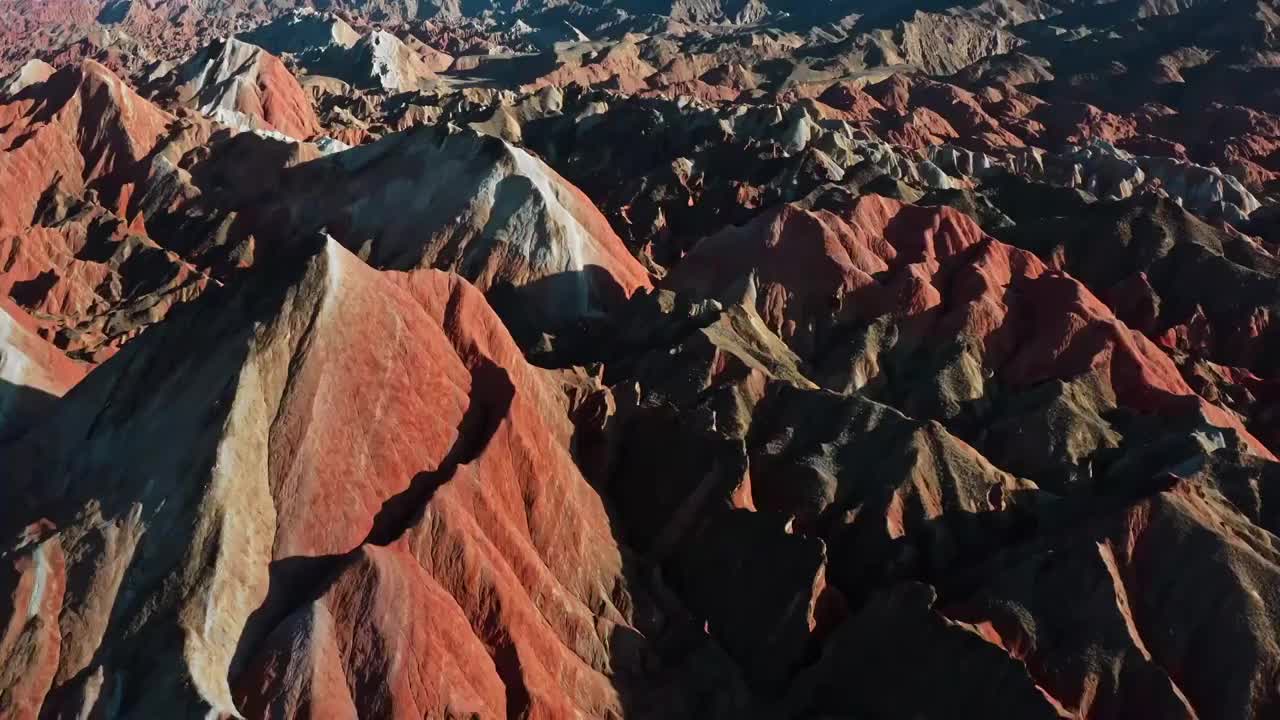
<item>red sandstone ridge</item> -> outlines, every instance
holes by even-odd
[[[1280,322],[1280,93],[1280,14],[1258,3],[951,2],[921,14],[901,3],[710,0],[331,2],[319,13],[300,0],[0,0],[0,718],[603,718],[609,720],[912,718],[1272,720],[1279,716],[1280,520]]]
[[[921,106],[929,108],[945,119],[958,134],[960,144],[973,150],[991,152],[1003,149],[1023,147],[1024,141],[1004,127],[998,119],[989,114],[975,94],[952,85],[924,80],[910,84],[910,106]]]
[[[868,86],[863,97],[874,102],[878,100],[888,112],[873,113],[885,129],[886,137],[905,145],[921,147],[942,142],[951,142],[976,151],[991,152],[1024,146],[1023,140],[1008,129],[984,107],[980,97],[954,85],[895,74],[884,80]],[[837,103],[847,91],[835,85],[822,96]]]
[[[759,286],[757,308],[766,323],[804,357],[816,357],[826,339],[844,325],[861,325],[886,317],[908,345],[945,338],[969,349],[976,363],[1015,388],[1096,373],[1106,378],[1120,405],[1145,413],[1199,413],[1217,426],[1238,430],[1261,457],[1272,458],[1271,452],[1247,432],[1238,417],[1198,397],[1182,378],[1172,360],[1149,339],[1125,325],[1083,285],[1067,275],[1049,270],[1035,254],[1003,244],[986,235],[968,216],[949,208],[922,208],[875,196],[853,198],[839,192],[815,198],[813,208],[787,205],[766,213],[746,227],[732,229],[702,242],[665,281],[673,289],[703,288],[715,293],[730,291],[743,275],[755,275]],[[855,387],[876,382],[885,362],[873,352],[840,374]],[[964,381],[978,385],[943,389],[979,397],[986,393],[980,376]]]
[[[87,60],[77,67],[64,68],[47,81],[0,106],[0,176],[7,180],[0,189],[0,233],[14,232],[30,224],[40,196],[55,187],[77,196],[86,189],[95,189],[103,205],[124,217],[134,185],[145,172],[140,166],[161,139],[174,118],[137,95],[128,85],[99,64]]]
[[[318,134],[320,127],[309,96],[279,58],[258,47],[233,39],[215,42],[202,50],[160,82],[162,98],[171,94],[175,101],[193,108],[214,119],[234,127],[273,130],[302,141]]]
[[[275,192],[263,211],[264,234],[328,232],[377,268],[406,269],[428,266],[456,271],[485,291],[511,286],[521,295],[523,307],[555,326],[601,311],[649,284],[648,276],[586,196],[531,154],[504,141],[451,127],[414,129],[341,154],[303,164],[285,171]]]
[[[573,46],[566,53],[565,62],[551,72],[528,84],[527,89],[532,90],[547,86],[560,86],[577,85],[588,87],[609,83],[626,92],[637,92],[646,88],[646,80],[656,73],[656,69],[650,65],[640,56],[638,47],[632,42],[626,41],[598,50],[587,45]]]
[[[873,97],[857,84],[850,82],[843,82],[832,85],[821,93],[817,99],[827,105],[848,114],[849,119],[856,122],[872,122],[875,118],[877,113],[884,111],[884,107]]]
[[[32,325],[60,348],[80,358],[98,363],[107,358],[143,327],[163,317],[177,303],[190,300],[203,291],[210,279],[175,255],[160,248],[144,236],[132,231],[115,215],[73,202],[67,217],[42,218],[49,223],[10,235],[0,233],[0,290],[33,316]]]
[[[248,711],[289,718],[298,713],[433,717],[468,711],[485,716],[604,716],[619,712],[610,650],[629,635],[630,601],[604,507],[569,458],[567,421],[549,377],[529,366],[478,292],[455,276],[434,271],[384,273],[369,268],[331,241],[302,259],[257,271],[236,288],[211,296],[145,334],[73,391],[29,439],[8,450],[3,532],[24,538],[5,552],[17,573],[0,574],[0,596],[21,598],[4,621],[0,647],[20,664],[22,683],[7,687],[5,705],[25,718],[33,708],[71,714],[97,712],[119,694],[142,699],[134,710],[152,716]],[[22,530],[22,522],[34,512],[50,522]],[[148,653],[131,651],[145,637]]]
[[[163,317],[175,303],[191,299],[205,288],[208,278],[173,253],[164,251],[146,234],[145,221],[155,206],[141,201],[152,188],[176,194],[174,162],[190,148],[208,139],[207,127],[197,122],[181,122],[137,95],[128,85],[98,64],[86,60],[25,89],[0,107],[7,124],[0,135],[0,170],[15,180],[0,187],[0,291],[29,314],[38,334],[78,360],[101,362],[147,325]]]

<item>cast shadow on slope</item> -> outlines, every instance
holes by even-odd
[[[24,433],[33,421],[47,413],[59,400],[57,396],[32,387],[15,384],[0,377],[0,445],[18,438]],[[3,354],[0,354],[0,366],[3,366]]]
[[[508,283],[496,285],[486,294],[486,298],[513,338],[533,364],[539,364],[536,355],[530,355],[530,351],[536,347],[544,335],[554,335],[564,331],[580,331],[598,319],[603,319],[603,315],[580,317],[572,328],[547,316],[534,298],[555,298],[585,294],[589,307],[601,309],[617,308],[627,301],[626,294],[606,269],[596,265],[589,265],[580,270],[556,273],[524,284],[518,287]]]
[[[493,438],[503,418],[508,415],[515,393],[515,388],[506,370],[487,359],[472,372],[472,400],[459,423],[456,440],[436,469],[417,473],[403,491],[385,501],[373,520],[373,525],[364,541],[349,553],[323,556],[293,556],[272,561],[269,568],[270,578],[268,596],[250,617],[240,639],[232,666],[233,680],[267,635],[298,608],[318,599],[333,579],[358,558],[364,545],[387,546],[395,542],[414,526],[438,489],[453,478],[458,468],[475,460],[485,449]]]
[[[417,524],[416,519],[425,509],[437,489],[452,478],[459,466],[469,464],[479,457],[494,437],[503,418],[508,416],[515,394],[515,387],[507,371],[486,358],[472,373],[472,400],[459,424],[457,439],[436,470],[422,472],[415,476],[404,491],[386,500],[373,520],[373,526],[363,544],[386,546],[400,538],[407,529]],[[482,394],[486,401],[476,402],[477,395]]]
[[[102,622],[101,638],[115,638],[144,611],[141,604],[172,582],[169,569],[177,565],[185,546],[180,533],[185,531],[183,511],[199,488],[180,485],[163,490],[152,485],[146,472],[129,472],[128,457],[161,468],[168,462],[200,462],[217,452],[209,438],[189,435],[206,420],[216,427],[227,420],[230,403],[224,401],[235,390],[220,379],[225,368],[243,366],[252,345],[250,324],[236,325],[237,310],[253,321],[266,321],[277,311],[296,272],[287,266],[272,269],[280,283],[264,283],[248,288],[214,288],[203,302],[178,307],[169,321],[149,330],[147,342],[132,343],[89,375],[57,403],[58,412],[23,440],[0,451],[9,472],[0,514],[0,531],[7,537],[22,536],[24,527],[38,533],[74,526],[87,497],[106,518],[119,518],[122,526],[93,526],[77,541],[79,553],[104,555],[106,567],[118,560],[109,554],[121,535],[136,531],[145,524],[156,532],[136,535],[137,550],[155,564],[119,559],[120,586],[107,603],[92,608],[92,622]],[[69,670],[42,702],[49,712],[86,702],[87,693],[104,666],[147,666],[147,659],[180,641],[175,625],[160,620],[138,631],[135,643],[106,642],[63,647],[61,660]],[[105,570],[90,563],[67,563],[65,585],[67,598],[90,597]],[[150,689],[145,681],[114,686],[120,708],[137,707]],[[96,483],[74,483],[77,474],[99,463],[114,470],[99,473]],[[166,405],[186,401],[183,411],[165,413]],[[163,348],[185,345],[190,353],[166,353]],[[191,334],[188,327],[209,328],[208,334]],[[44,521],[30,526],[34,517]]]

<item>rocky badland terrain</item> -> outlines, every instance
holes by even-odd
[[[1272,0],[996,0],[913,3],[875,0],[0,0],[0,718],[934,718],[1262,720],[1280,717],[1280,9]]]

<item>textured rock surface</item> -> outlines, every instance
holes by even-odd
[[[234,39],[217,42],[203,49],[187,62],[175,69],[174,74],[160,82],[163,93],[173,93],[177,102],[193,108],[215,120],[234,127],[272,130],[297,139],[307,139],[317,134],[320,128],[309,98],[295,78],[279,59],[262,49]]]
[[[306,163],[285,172],[262,213],[266,231],[307,233],[324,229],[377,268],[406,269],[429,266],[456,271],[486,291],[512,287],[520,297],[512,301],[532,309],[538,322],[554,327],[612,306],[649,283],[648,277],[587,198],[537,158],[505,142],[469,131],[446,128],[417,128],[335,156]]]
[[[1174,365],[1152,341],[1118,321],[1108,308],[1072,277],[1051,271],[1032,254],[1004,245],[983,234],[977,224],[955,210],[911,207],[872,195],[851,201],[841,192],[833,197],[817,197],[815,210],[789,206],[763,215],[750,225],[705,240],[667,280],[675,288],[697,288],[716,293],[753,271],[759,279],[757,307],[767,324],[804,356],[817,356],[827,336],[841,334],[843,325],[873,324],[885,317],[893,324],[896,343],[910,347],[925,338],[949,340],[961,348],[959,377],[942,376],[936,390],[941,407],[920,410],[950,412],[948,405],[982,397],[988,376],[1019,387],[1093,372],[1105,377],[1115,390],[1117,403],[1144,412],[1200,412],[1213,422],[1245,432],[1237,417],[1195,396]],[[855,350],[850,368],[834,368],[831,379],[844,388],[861,389],[889,370],[879,347]],[[1257,451],[1270,454],[1255,440]]]
[[[32,642],[54,659],[51,697],[65,698],[67,711],[93,708],[118,692],[130,713],[235,712],[229,678],[247,667],[242,691],[288,716],[293,688],[273,685],[274,647],[310,641],[309,653],[290,661],[320,673],[351,674],[356,696],[308,700],[312,712],[337,712],[354,702],[366,713],[383,706],[394,716],[457,711],[603,714],[618,701],[609,681],[611,640],[626,630],[630,606],[604,508],[576,470],[565,446],[568,430],[549,378],[527,365],[479,293],[457,278],[428,270],[408,275],[379,273],[331,242],[312,255],[253,275],[145,335],[82,384],[30,439],[8,450],[6,534],[26,533],[26,548],[62,548],[76,560],[50,572],[45,582],[61,603],[25,622],[61,629]],[[376,669],[401,653],[370,648],[363,638],[402,639],[422,663],[390,673]],[[53,524],[26,530],[10,521],[35,511]],[[42,465],[67,447],[98,448],[66,457],[56,470]],[[338,463],[314,450],[354,442]],[[146,451],[157,431],[169,438],[164,452]],[[140,655],[131,626],[142,630],[152,650]],[[423,604],[411,603],[396,586],[423,593]],[[314,605],[299,605],[314,586],[321,595]],[[389,429],[381,437],[363,432],[373,422]],[[4,594],[21,591],[22,575]],[[418,622],[420,638],[403,635]],[[368,387],[370,373],[387,379]]]
[[[49,79],[56,71],[54,67],[43,61],[36,59],[32,59],[25,63],[19,68],[4,79],[0,91],[5,96],[12,97],[28,87],[41,83]]]
[[[913,4],[862,1],[258,0],[0,0],[0,718],[972,718],[1269,720],[1279,714],[1280,518],[1280,334],[1280,186],[1279,13],[1272,3],[1022,1]]]
[[[54,187],[75,194],[92,187],[106,206],[123,216],[132,188],[132,172],[161,140],[173,117],[139,97],[125,82],[97,63],[87,61],[78,67],[65,68],[45,82],[0,107],[4,129],[0,137],[0,171],[6,179],[0,210],[0,232],[12,232],[31,223],[41,196]]]
[[[38,337],[34,323],[28,315],[6,299],[0,306],[0,335],[4,336],[0,344],[0,437],[9,438],[24,432],[34,419],[52,407],[54,399],[61,396],[83,377],[88,369],[67,358],[53,346]]]

